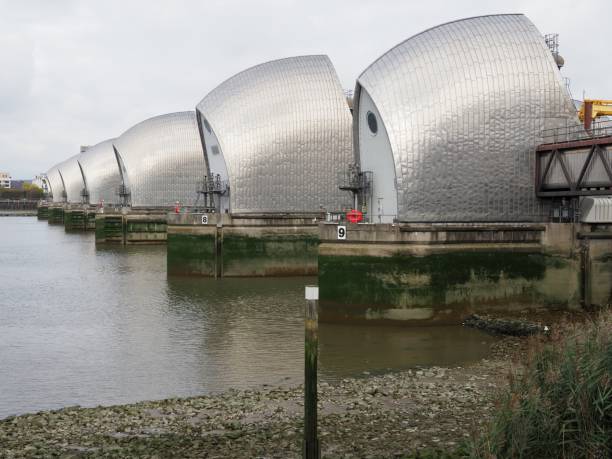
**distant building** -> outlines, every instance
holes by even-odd
[[[11,175],[7,172],[0,172],[0,188],[11,188],[12,186],[12,180]]]
[[[11,188],[15,190],[23,190],[25,184],[31,184],[31,180],[20,180],[12,179],[10,188]]]

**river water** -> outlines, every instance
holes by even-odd
[[[62,226],[51,226],[32,217],[0,217],[0,419],[10,415],[77,404],[84,406],[106,405],[172,397],[181,397],[263,385],[292,385],[303,381],[303,327],[304,285],[316,283],[316,278],[258,279],[232,279],[166,278],[166,246],[96,248],[93,234],[66,234]],[[420,366],[465,364],[486,356],[492,338],[479,332],[456,326],[425,327],[360,326],[322,323],[320,327],[320,379],[331,382],[347,377]]]

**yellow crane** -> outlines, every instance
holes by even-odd
[[[585,99],[582,104],[578,113],[579,119],[583,122],[586,129],[590,129],[592,121],[597,118],[603,116],[612,116],[612,100],[603,100]]]

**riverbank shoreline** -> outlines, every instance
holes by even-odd
[[[303,386],[289,387],[266,387],[250,390],[229,390],[220,394],[182,399],[172,399],[106,407],[87,408],[73,407],[0,419],[0,457],[12,458],[33,457],[104,457],[299,457],[301,453],[303,402]],[[487,421],[492,410],[496,389],[503,385],[507,374],[516,365],[515,356],[523,353],[527,340],[508,336],[492,344],[490,357],[470,366],[449,368],[433,367],[360,378],[344,379],[338,384],[319,383],[319,431],[323,456],[340,457],[388,457],[408,455],[420,450],[435,449],[453,450]]]

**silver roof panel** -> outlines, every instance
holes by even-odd
[[[49,169],[46,173],[47,177],[47,183],[49,184],[53,202],[65,202],[64,195],[65,191],[61,175],[58,168],[59,164]]]
[[[113,147],[113,141],[116,139],[108,139],[88,148],[85,152],[81,154],[78,160],[82,168],[89,197],[89,203],[93,205],[97,205],[103,200],[105,204],[119,204],[120,202],[117,192],[121,182],[118,165]]]
[[[58,165],[59,170],[63,179],[63,183],[65,187],[66,195],[66,201],[69,203],[82,203],[82,198],[81,193],[85,187],[82,173],[78,163],[78,160],[81,154],[74,155]]]
[[[161,115],[142,121],[125,132],[114,141],[114,146],[125,168],[123,180],[129,189],[131,205],[135,207],[170,207],[178,200],[184,205],[193,205],[197,198],[197,183],[203,179],[205,172],[204,157],[194,111],[188,111]]]
[[[356,92],[356,108],[360,89],[364,88],[371,97],[380,113],[390,141],[396,171],[398,194],[398,220],[406,221],[539,221],[547,216],[543,202],[536,198],[534,188],[535,147],[541,142],[541,130],[578,123],[576,112],[551,53],[538,29],[523,14],[474,17],[438,26],[410,38],[390,50],[368,67],[359,77]]]
[[[353,161],[352,144],[351,115],[339,80],[331,62],[326,55],[294,57],[272,61],[248,69],[230,78],[213,90],[197,105],[197,109],[215,134],[224,157],[230,184],[230,207],[232,212],[240,213],[297,212],[318,212],[321,206],[329,210],[340,208],[344,202],[350,201],[345,193],[338,191],[337,173]]]

